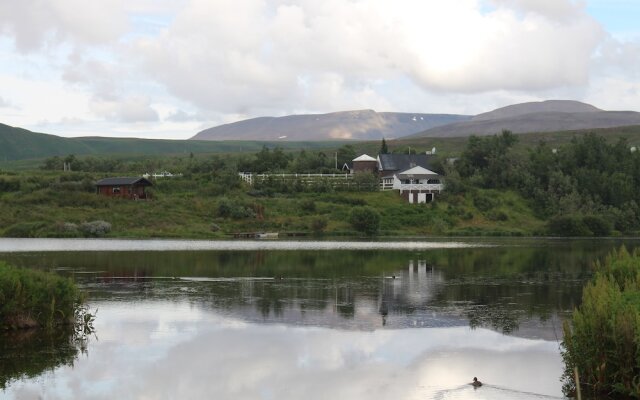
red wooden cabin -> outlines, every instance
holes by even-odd
[[[141,177],[117,177],[115,178],[106,178],[101,180],[96,183],[97,193],[104,196],[131,199],[135,200],[148,198],[145,188],[153,185],[149,180]]]

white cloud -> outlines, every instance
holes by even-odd
[[[93,98],[90,103],[90,108],[95,114],[103,117],[109,120],[117,121],[125,123],[154,122],[159,121],[159,117],[157,111],[151,106],[149,98],[142,96],[133,96],[122,98]]]
[[[401,0],[392,3],[382,0],[354,1],[332,0],[323,1],[265,2],[260,0],[218,1],[192,0],[177,16],[174,23],[160,37],[141,40],[136,49],[151,76],[166,86],[171,93],[206,110],[217,110],[229,113],[253,113],[266,110],[319,109],[330,110],[348,102],[347,108],[362,108],[366,104],[392,107],[393,101],[376,91],[376,83],[406,76],[426,91],[470,93],[500,90],[542,90],[556,87],[584,85],[588,83],[591,58],[603,36],[602,28],[580,6],[570,1],[540,2],[495,0],[495,9],[488,12],[482,10],[481,3],[471,0],[448,2]]]
[[[16,47],[20,51],[26,52],[37,50],[49,43],[58,43],[70,40],[82,44],[98,44],[108,42],[116,39],[126,31],[127,27],[126,15],[123,11],[124,0],[104,0],[98,1],[68,0],[45,1],[41,0],[0,1],[0,31],[9,34],[14,38]]]
[[[63,102],[51,108],[61,112],[55,119],[41,106],[38,92],[17,94],[3,87],[2,98],[25,107],[20,118],[11,115],[12,120],[52,121],[105,119],[104,133],[120,131],[109,123],[147,123],[148,131],[166,132],[165,122],[176,128],[173,135],[193,136],[194,119],[212,124],[230,122],[242,117],[371,108],[381,111],[475,113],[519,101],[565,98],[596,101],[601,107],[640,109],[640,99],[634,94],[640,81],[640,40],[617,40],[588,14],[583,0],[323,0],[105,0],[97,2],[78,0],[0,2],[0,38],[9,38],[14,46],[0,46],[0,73],[12,73],[26,81],[25,70],[37,81],[49,80],[48,86],[68,89],[85,103],[74,107]]]

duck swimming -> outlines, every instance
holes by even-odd
[[[482,382],[477,379],[477,377],[474,377],[473,380],[474,381],[470,384],[475,388],[477,388],[482,386]]]

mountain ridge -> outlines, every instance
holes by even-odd
[[[384,137],[388,139],[399,138],[431,128],[455,122],[468,120],[472,116],[453,114],[399,113],[387,112],[377,112],[373,110],[354,110],[320,114],[304,114],[279,117],[259,117],[217,126],[199,132],[190,140],[315,140],[319,141],[328,140],[378,140]]]

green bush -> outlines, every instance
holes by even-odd
[[[59,324],[73,323],[76,310],[82,303],[82,297],[81,293],[71,280],[50,273],[26,269],[19,269],[0,262],[0,330],[39,326],[49,328]]]
[[[12,225],[4,231],[4,237],[23,238],[30,238],[41,237],[43,233],[47,226],[44,222],[20,222]]]
[[[320,217],[321,218],[316,218],[311,221],[310,228],[314,234],[322,234],[328,225],[328,222],[326,218]]]
[[[548,229],[550,233],[563,236],[572,236],[576,237],[581,236],[591,236],[594,234],[585,223],[582,217],[578,216],[558,216],[550,219],[548,223]]]
[[[576,388],[574,372],[577,368],[582,390],[589,392],[595,397],[613,394],[636,398],[640,397],[640,253],[636,250],[631,254],[624,247],[608,257],[603,263],[596,263],[594,279],[584,287],[581,306],[574,311],[571,323],[566,321],[564,326],[563,357],[565,363],[564,384],[565,394],[572,395]]]
[[[612,228],[612,224],[600,216],[596,216],[592,215],[593,216],[586,216],[583,218],[583,222],[592,233],[595,236],[606,236],[610,235]]]
[[[497,206],[498,206],[498,202],[487,195],[483,194],[479,192],[476,192],[473,197],[473,201],[474,205],[477,209],[481,211],[486,212]]]
[[[305,213],[312,213],[316,211],[316,206],[315,202],[311,199],[307,199],[300,202],[300,209]]]
[[[361,207],[354,207],[349,214],[349,222],[356,231],[369,235],[373,235],[378,232],[380,224],[380,214],[374,209],[367,206]]]

